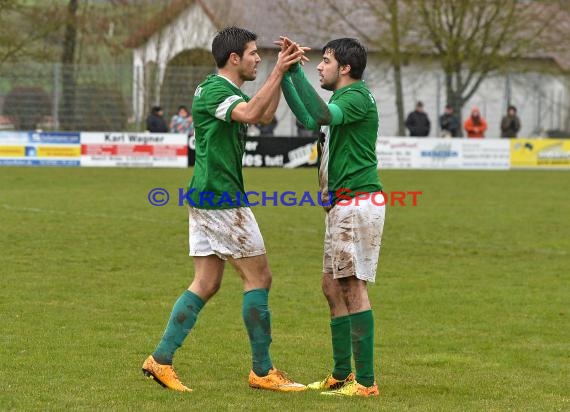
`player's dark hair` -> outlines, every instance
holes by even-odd
[[[341,66],[344,65],[350,65],[351,69],[349,73],[349,76],[354,79],[361,79],[367,63],[367,53],[365,48],[357,39],[351,38],[340,38],[328,42],[322,49],[323,54],[327,51],[331,51],[335,58]]]
[[[246,44],[257,39],[257,35],[254,33],[245,29],[236,27],[226,27],[216,35],[212,43],[212,51],[217,67],[220,68],[224,67],[231,53],[235,53],[241,57],[242,57],[246,47]]]

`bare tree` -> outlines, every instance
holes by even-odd
[[[122,18],[121,7],[128,5],[127,1],[113,1],[107,5],[100,5],[96,8],[87,0],[81,2],[81,10],[79,0],[68,0],[67,7],[65,14],[63,38],[61,42],[62,51],[61,58],[62,99],[59,113],[60,127],[64,130],[74,130],[81,124],[85,125],[85,110],[81,110],[85,105],[86,101],[92,103],[101,99],[98,94],[110,92],[103,89],[98,89],[92,85],[87,86],[83,81],[83,87],[77,85],[81,75],[80,64],[82,57],[86,60],[98,62],[105,57],[105,50],[111,50],[111,55],[115,51],[119,51],[116,46],[117,41],[106,41],[109,31],[112,31],[112,19],[108,19],[105,12],[115,11],[114,16],[118,21]],[[85,90],[89,90],[96,94],[86,99],[85,97]],[[114,93],[109,95],[117,96]]]
[[[417,31],[414,24],[413,0],[360,0],[357,8],[353,2],[334,0],[313,0],[312,5],[308,6],[303,2],[300,8],[293,0],[282,0],[281,7],[288,15],[288,20],[294,22],[293,30],[302,32],[307,29],[309,38],[315,38],[315,31],[320,31],[330,37],[330,30],[356,36],[372,50],[388,58],[393,72],[393,78],[395,89],[395,102],[398,118],[398,135],[405,136],[405,114],[402,79],[402,65],[407,54],[414,54],[417,50],[414,35]],[[331,39],[321,39],[325,41]]]
[[[395,101],[398,117],[398,135],[405,136],[405,115],[402,80],[402,71],[403,55],[412,51],[413,43],[405,43],[408,38],[405,34],[411,31],[413,21],[410,17],[410,1],[392,0],[361,0],[361,8],[358,13],[364,12],[373,17],[378,22],[378,26],[385,29],[375,33],[370,31],[359,24],[361,20],[353,16],[355,8],[344,3],[332,0],[327,0],[328,6],[337,13],[335,17],[341,19],[362,39],[372,47],[389,58],[393,71],[393,77],[395,88]]]
[[[556,23],[562,27],[554,34],[556,35],[560,33],[560,32],[568,34],[564,37],[556,36],[557,38],[553,39],[553,43],[558,44],[560,48],[556,51],[558,52],[557,57],[566,70],[567,75],[570,70],[570,43],[567,41],[560,41],[560,39],[567,39],[570,34],[570,2],[566,0],[557,0],[561,10],[560,17]],[[562,110],[564,117],[562,124],[565,131],[570,133],[570,101],[566,100]],[[565,76],[565,82],[568,93],[570,93],[570,76]]]
[[[62,81],[63,85],[62,94],[62,104],[61,127],[65,130],[70,130],[75,128],[75,66],[75,57],[77,38],[77,12],[79,4],[79,0],[69,0],[67,11],[67,16],[65,26],[65,33],[63,43],[63,50],[61,59],[62,67]]]
[[[51,34],[58,31],[62,20],[59,8],[55,2],[47,1],[37,4],[31,4],[23,0],[0,0],[0,65],[7,63],[14,63],[24,59],[45,60],[52,58],[50,49],[45,45]]]
[[[418,10],[430,49],[440,61],[445,75],[447,104],[453,106],[461,123],[461,109],[474,94],[490,73],[501,70],[521,58],[539,57],[546,52],[548,41],[545,32],[547,28],[551,28],[556,15],[557,8],[540,4],[523,4],[516,0],[416,0]]]
[[[394,72],[394,80],[396,92],[396,105],[398,116],[398,136],[405,136],[404,105],[403,98],[402,75],[401,71],[402,67],[401,33],[400,13],[400,9],[398,4],[398,0],[387,0],[387,13],[380,15],[385,17],[390,27],[390,33],[391,47],[388,48],[388,53],[391,58],[392,65]],[[404,24],[404,29],[407,29]]]

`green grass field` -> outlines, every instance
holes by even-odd
[[[173,199],[167,207],[151,207],[146,197],[153,187],[166,187],[176,199],[176,189],[185,186],[191,170],[0,168],[0,312],[3,320],[0,338],[0,410],[117,410],[158,411],[261,410],[337,411],[362,410],[469,411],[570,411],[570,239],[569,172],[494,172],[386,171],[380,175],[388,191],[423,191],[416,207],[393,206],[388,209],[377,283],[369,288],[376,315],[376,370],[381,389],[380,399],[333,399],[313,393],[281,394],[248,389],[247,381],[250,363],[249,346],[241,318],[241,282],[229,266],[221,290],[203,310],[196,327],[174,359],[180,378],[195,390],[190,395],[167,391],[143,378],[139,367],[158,342],[174,301],[192,280],[192,261],[187,255],[187,214]],[[274,279],[270,298],[273,320],[272,357],[275,365],[303,384],[322,378],[330,371],[331,361],[327,306],[320,290],[323,213],[319,207],[278,207],[253,208],[265,239]],[[316,191],[315,170],[246,169],[246,189],[262,191]]]

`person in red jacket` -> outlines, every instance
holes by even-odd
[[[465,120],[464,124],[464,128],[467,133],[467,137],[472,138],[483,138],[487,129],[487,123],[480,113],[478,107],[474,106],[472,109],[470,117]]]

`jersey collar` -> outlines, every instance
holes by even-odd
[[[362,79],[357,81],[343,87],[339,89],[335,90],[333,94],[343,93],[343,92],[348,90],[352,88],[360,88],[364,83],[364,81]]]
[[[228,78],[222,75],[218,74],[215,75],[218,76],[224,79],[228,82],[233,86],[238,89],[240,89],[239,87]]]

